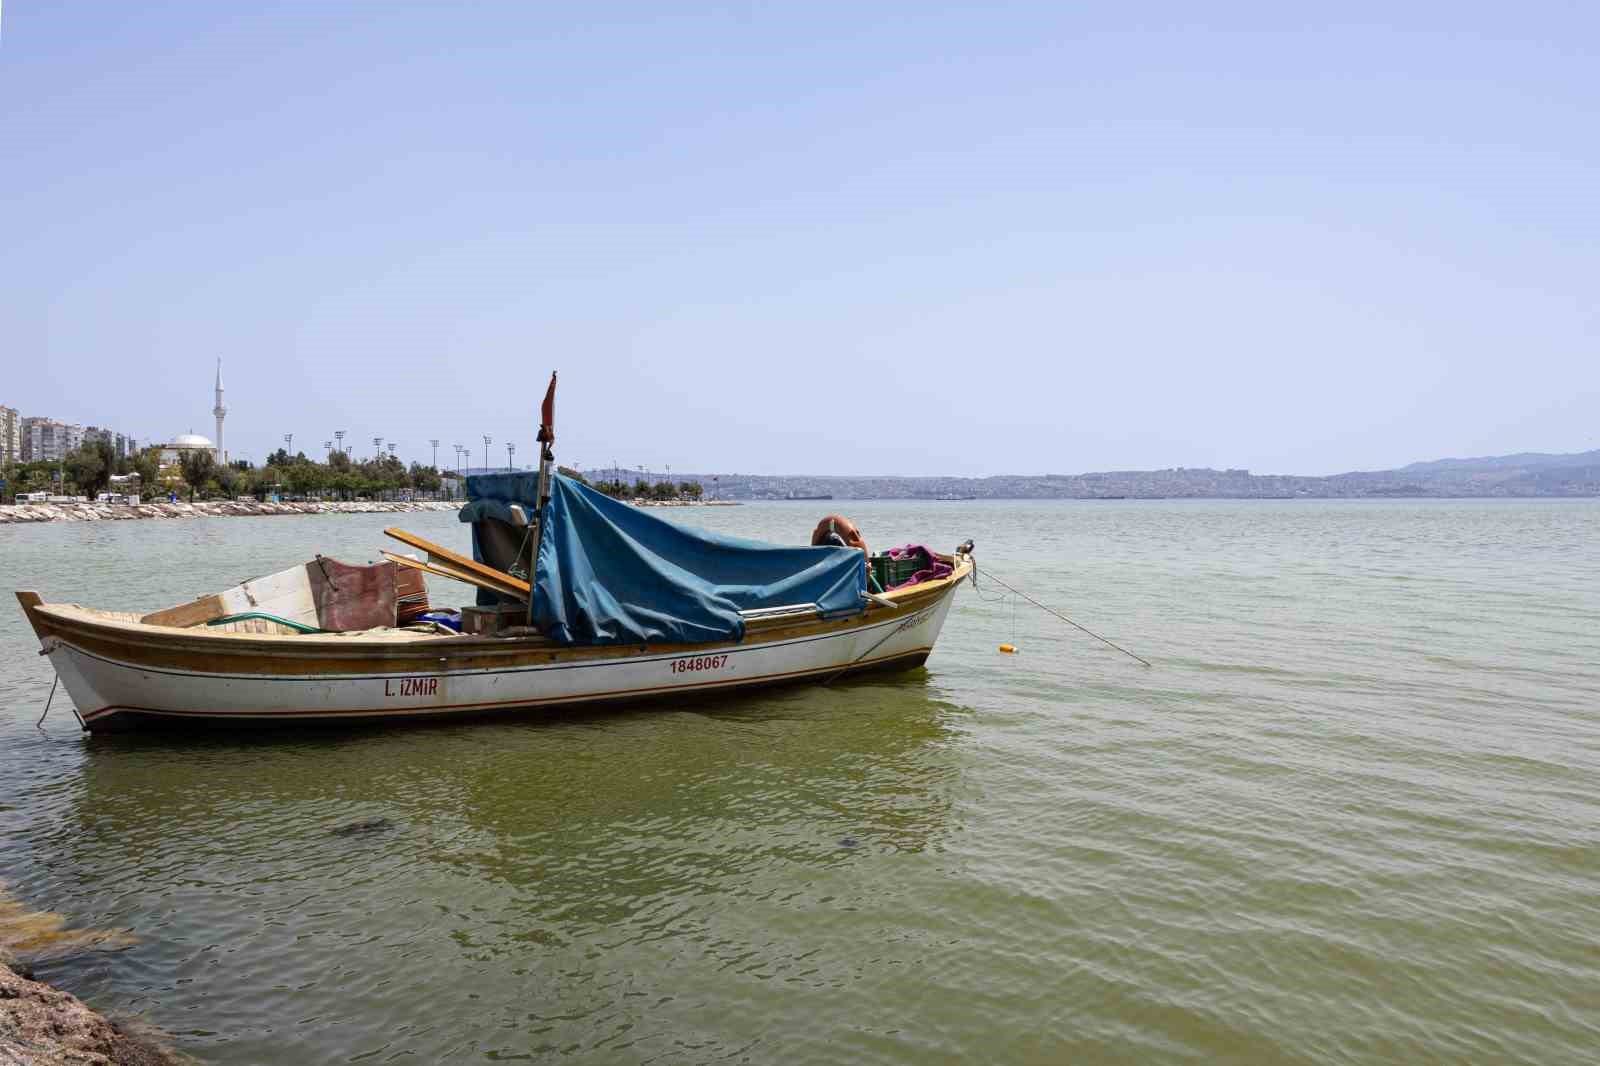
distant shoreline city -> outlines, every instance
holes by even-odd
[[[826,475],[678,474],[674,477],[701,482],[710,498],[772,500],[813,498],[959,501],[981,499],[1162,499],[1185,498],[1250,499],[1336,498],[1479,498],[1600,497],[1600,450],[1567,454],[1521,453],[1513,455],[1421,462],[1390,470],[1353,472],[1327,476],[1257,475],[1243,469],[1182,468],[1027,476],[1003,475],[984,477],[859,477]],[[611,467],[583,471],[589,479],[612,477]],[[648,471],[631,476],[656,477]]]
[[[1112,499],[1481,498],[1600,497],[1600,450],[1566,454],[1532,453],[1419,462],[1391,470],[1359,471],[1326,476],[1258,475],[1246,469],[1177,468],[1038,475],[997,475],[985,477],[793,475],[658,473],[644,468],[600,467],[582,471],[590,482],[698,483],[709,500],[841,500]],[[132,435],[104,427],[65,422],[43,416],[23,416],[14,408],[0,404],[0,475],[9,496],[25,487],[16,475],[31,464],[32,489],[65,487],[39,481],[56,473],[38,469],[43,463],[58,464],[83,448],[102,448],[108,464],[130,469],[141,450],[156,456],[145,473],[144,495],[150,495],[159,470],[165,493],[181,482],[181,462],[187,454],[205,452],[223,472],[231,465],[221,437],[226,413],[219,360],[213,385],[215,441],[190,432],[141,447]],[[424,468],[431,481],[412,476],[407,485],[386,485],[387,489],[416,488],[439,489],[438,479],[452,477],[452,467],[438,468]],[[342,430],[328,443],[330,461],[353,462]],[[376,438],[377,465],[396,466],[395,445]],[[283,449],[268,460],[308,462]],[[102,483],[125,480],[106,469]],[[458,464],[467,457],[455,445]],[[232,463],[240,471],[254,464]]]

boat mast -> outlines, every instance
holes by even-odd
[[[554,461],[553,444],[555,439],[553,406],[558,372],[553,371],[541,409],[541,425],[536,439],[540,446],[540,457],[536,496],[535,532],[532,553],[529,563],[529,590],[527,612],[527,625],[532,627],[534,623],[534,586],[540,544],[544,530],[544,511],[549,501],[551,472]]]

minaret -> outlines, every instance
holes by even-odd
[[[217,361],[217,366],[215,386],[215,405],[213,411],[216,421],[216,432],[215,436],[216,458],[219,465],[226,464],[227,460],[223,445],[223,425],[225,416],[227,412],[223,398],[223,384],[221,378],[221,361],[220,356]]]

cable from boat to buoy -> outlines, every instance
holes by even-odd
[[[1036,600],[998,577],[991,569],[985,572],[989,578],[1019,597],[1140,663],[1148,668],[1152,666],[1150,662],[1104,637],[1048,606]],[[1003,645],[999,649],[1002,653],[1015,654],[1015,645]],[[976,563],[974,563],[974,582],[976,585]]]
[[[998,651],[1003,654],[1016,654],[1018,650],[1015,643],[1016,639],[1016,609],[1017,597],[1013,595],[1010,599],[1011,613],[1011,636],[1009,642],[998,645]],[[973,574],[977,572],[975,566]],[[973,585],[976,589],[976,581]]]

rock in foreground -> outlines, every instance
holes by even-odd
[[[70,994],[21,976],[0,963],[0,1063],[24,1066],[175,1066],[189,1061],[144,1036],[129,1032],[124,1026],[101,1016]]]

